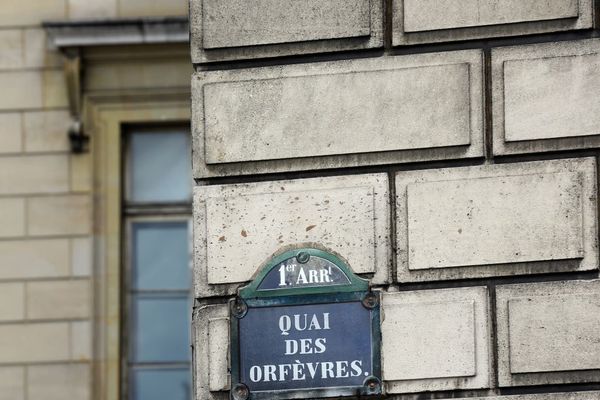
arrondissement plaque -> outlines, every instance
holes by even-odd
[[[369,290],[369,282],[357,277],[345,263],[335,255],[318,249],[304,248],[286,252],[269,261],[251,284],[239,290],[237,298],[231,302],[231,370],[232,384],[231,399],[239,400],[282,399],[377,395],[381,393],[380,349],[380,317],[379,294]]]

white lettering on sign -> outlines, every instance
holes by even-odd
[[[302,381],[309,379],[325,379],[346,378],[362,376],[369,376],[369,371],[363,371],[363,362],[359,360],[345,360],[310,362],[302,362],[297,359],[291,358],[292,362],[279,364],[251,365],[249,372],[249,377],[252,382],[283,382],[287,380]],[[330,330],[330,312],[310,314],[284,314],[279,317],[278,326],[282,336],[290,336],[290,333],[295,333],[307,331],[321,331]],[[323,337],[312,338],[283,339],[284,355],[289,356],[320,354],[327,353],[327,339]]]
[[[279,326],[282,335],[288,335],[290,330],[302,331],[309,330],[309,331],[316,330],[330,330],[329,321],[329,313],[322,313],[322,317],[320,320],[316,313],[309,317],[309,314],[294,314],[293,316],[283,315],[279,318]]]
[[[301,285],[318,284],[331,283],[332,281],[331,277],[332,273],[331,267],[318,269],[305,268],[304,266],[291,263],[287,265],[282,264],[278,270],[280,275],[279,287],[289,286],[286,279],[287,273],[297,273],[293,285]]]
[[[296,359],[294,363],[274,365],[252,366],[249,374],[251,381],[255,383],[263,381],[268,382],[285,381],[291,378],[291,380],[298,381],[309,379],[321,379],[340,378],[357,377],[363,375],[362,364],[362,360],[346,361],[337,361],[311,362],[303,363]],[[370,375],[366,372],[365,376]]]

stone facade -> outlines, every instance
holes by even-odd
[[[85,0],[42,0],[30,2],[4,0],[0,6],[0,183],[0,400],[64,400],[117,399],[106,394],[105,384],[98,379],[101,368],[98,339],[102,324],[98,322],[97,306],[101,301],[96,289],[100,279],[93,253],[101,236],[93,219],[96,211],[93,196],[93,174],[99,174],[94,168],[92,153],[72,154],[66,132],[71,122],[62,55],[49,44],[41,22],[89,19],[111,19],[153,16],[187,15],[187,1]],[[107,63],[93,76],[89,75],[85,90],[92,86],[103,90],[101,81],[111,81],[115,90],[124,85],[128,78]],[[120,62],[120,68],[140,66],[130,62]],[[188,69],[181,75],[186,82],[190,67],[183,62]],[[172,81],[168,85],[181,87],[185,84]],[[145,88],[138,78],[137,89]],[[162,66],[162,76],[169,67]]]
[[[382,373],[385,399],[467,398],[521,400],[600,399],[600,291],[598,245],[598,193],[600,41],[596,27],[598,3],[590,0],[460,1],[399,0],[362,2],[227,1],[191,0],[192,84],[195,194],[194,221],[196,307],[193,325],[197,400],[227,399],[230,388],[229,301],[274,253],[307,243],[338,253],[382,295]]]

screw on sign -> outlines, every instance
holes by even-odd
[[[284,252],[267,262],[253,282],[239,290],[237,298],[231,302],[231,348],[232,382],[231,399],[236,400],[247,400],[365,396],[381,394],[379,293],[370,291],[368,281],[357,277],[343,260],[335,254],[314,248],[303,248]]]

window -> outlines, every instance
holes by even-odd
[[[190,232],[191,198],[191,155],[189,130],[184,127],[133,127],[125,130],[125,145],[123,218],[125,237],[124,246],[122,335],[122,392],[125,399],[132,400],[188,400],[192,399],[191,376],[190,324],[192,303],[191,286],[191,236]]]

